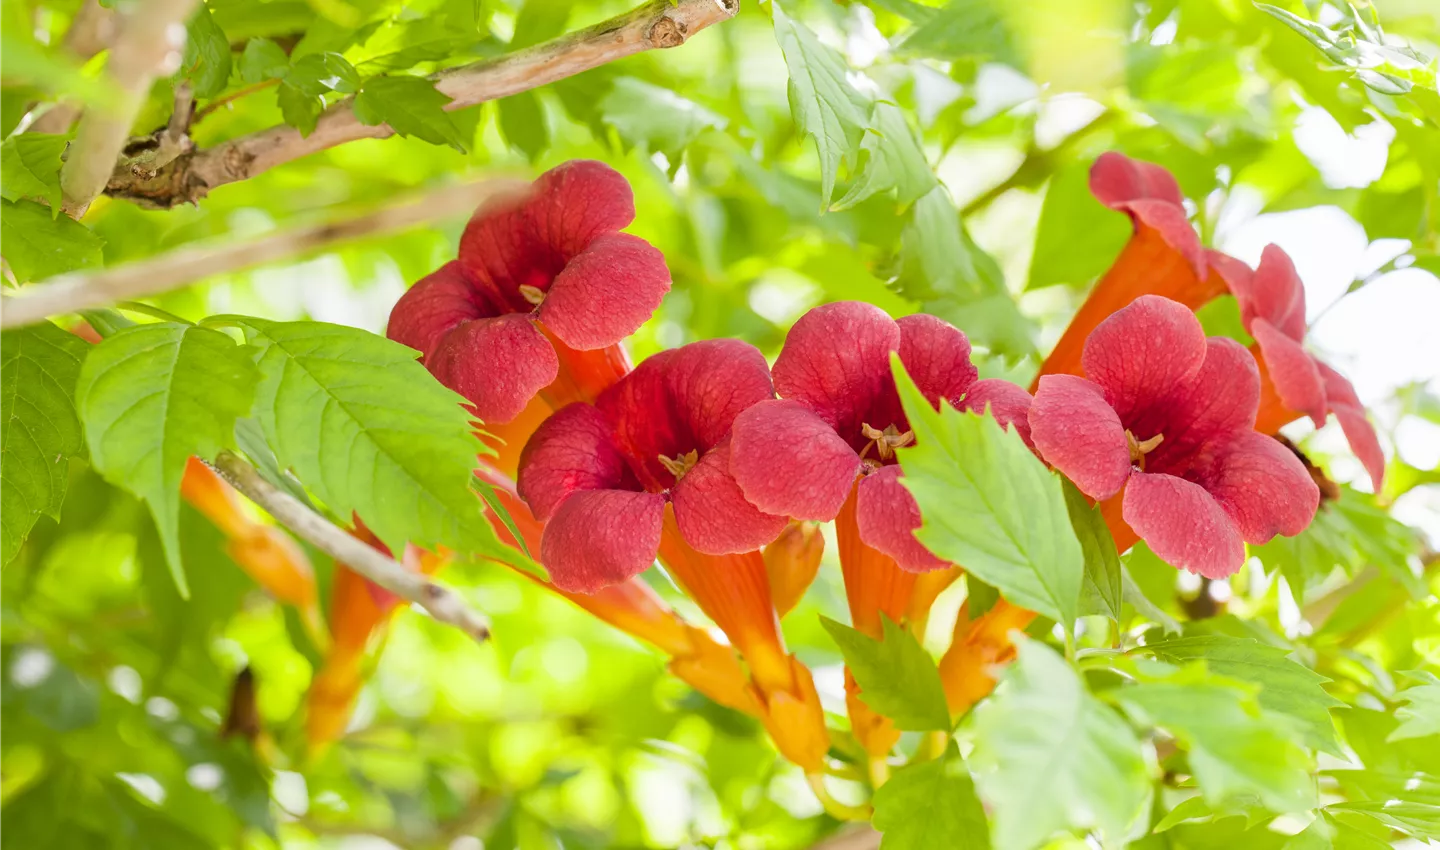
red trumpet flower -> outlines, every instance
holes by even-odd
[[[1184,305],[1156,296],[1144,296],[1099,324],[1086,343],[1081,361],[1088,379],[1063,374],[1042,377],[1029,414],[1032,439],[1041,456],[1092,498],[1104,500],[1123,492],[1122,518],[1165,562],[1214,579],[1234,574],[1244,562],[1243,542],[1264,543],[1276,534],[1295,535],[1310,523],[1318,506],[1319,490],[1298,459],[1277,441],[1253,430],[1261,383],[1253,358],[1237,342],[1206,337],[1196,317]]]
[[[1304,347],[1306,305],[1303,285],[1289,256],[1279,246],[1269,245],[1263,251],[1260,264],[1254,271],[1238,260],[1221,255],[1216,257],[1215,267],[1239,303],[1243,325],[1255,341],[1252,351],[1260,365],[1261,399],[1255,429],[1268,434],[1303,415],[1309,416],[1317,427],[1322,426],[1329,412],[1335,412],[1352,450],[1369,473],[1377,493],[1383,484],[1385,459],[1376,434],[1349,380],[1307,352]]]
[[[545,400],[553,409],[575,400],[590,400],[625,370],[624,356],[612,348],[649,318],[671,285],[662,254],[639,237],[618,232],[634,219],[633,195],[624,178],[603,163],[573,160],[544,173],[524,196],[501,198],[478,209],[462,236],[458,260],[447,264],[408,290],[394,307],[387,332],[390,338],[421,351],[425,365],[443,383],[469,400],[478,416],[488,424],[513,421],[541,390],[551,390]]]
[[[914,499],[901,483],[895,450],[914,441],[894,384],[889,356],[895,352],[933,406],[944,398],[961,409],[990,410],[1003,425],[1013,423],[1024,437],[1029,394],[1005,380],[978,380],[964,333],[935,317],[918,313],[896,321],[874,306],[857,302],[841,302],[816,307],[795,323],[773,368],[774,383],[782,399],[761,401],[735,418],[729,469],[747,501],[765,513],[825,522],[836,517],[860,474],[855,513],[861,539],[911,571],[930,571],[947,565],[913,538],[921,519]]]

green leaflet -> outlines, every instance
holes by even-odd
[[[29,132],[7,138],[0,147],[0,190],[6,200],[14,201],[26,196],[44,197],[49,205],[51,217],[56,218],[60,213],[62,194],[60,179],[61,157],[69,141],[67,136]]]
[[[880,850],[989,850],[991,845],[988,825],[971,776],[956,746],[952,742],[940,758],[908,765],[896,771],[874,796],[874,827],[883,833]]]
[[[82,224],[64,215],[54,217],[50,208],[28,200],[12,201],[0,199],[0,242],[3,246],[4,257],[20,283],[38,280],[68,271],[101,266],[103,239]]]
[[[438,145],[448,145],[461,153],[468,152],[471,140],[467,138],[452,114],[443,109],[452,99],[437,90],[433,82],[425,78],[409,76],[375,77],[366,81],[354,100],[354,110],[360,121],[366,125],[387,124],[401,136],[413,136]]]
[[[860,698],[870,709],[891,719],[897,729],[908,731],[946,730],[950,728],[950,718],[943,687],[936,664],[911,634],[882,615],[883,637],[878,641],[861,632],[825,617],[821,617],[821,623],[840,648],[849,669],[862,691]]]

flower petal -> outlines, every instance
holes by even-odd
[[[635,212],[633,193],[627,179],[605,163],[593,160],[570,160],[546,172],[536,180],[533,198],[527,209],[530,226],[547,243],[567,256],[574,256],[587,247],[599,234],[622,230],[634,220]]]
[[[1296,455],[1274,438],[1251,431],[1244,431],[1228,440],[1198,475],[1205,488],[1220,504],[1234,521],[1244,541],[1254,544],[1266,543],[1277,534],[1292,536],[1304,530],[1314,518],[1319,502],[1319,490],[1312,477]]]
[[[876,306],[858,302],[838,302],[819,306],[807,312],[793,325],[772,370],[776,390],[781,397],[800,402],[848,439],[852,431],[858,440],[861,421],[880,394],[892,385],[889,355],[900,347],[901,333],[898,324]],[[888,422],[875,425],[883,429]]]
[[[622,233],[606,233],[595,238],[586,249],[572,257],[551,283],[537,316],[553,334],[572,349],[590,350],[616,344],[637,330],[656,310],[670,288],[671,280],[661,252],[640,238]]]
[[[911,572],[926,572],[948,566],[949,562],[938,558],[915,538],[914,531],[922,525],[921,512],[912,494],[900,481],[903,473],[899,465],[890,465],[880,469],[862,479],[858,485],[856,515],[859,533],[863,542],[894,559],[901,568]]]
[[[764,513],[748,502],[730,472],[730,445],[728,439],[703,455],[695,467],[685,474],[672,490],[672,502],[679,531],[692,548],[706,554],[719,555],[754,551],[775,540],[790,522],[787,517]]]
[[[1182,474],[1201,446],[1221,444],[1235,433],[1249,431],[1255,422],[1260,393],[1260,377],[1254,358],[1242,345],[1232,339],[1216,337],[1207,340],[1205,360],[1201,368],[1190,380],[1176,386],[1151,417],[1130,427],[1137,439],[1146,439],[1157,434],[1164,434],[1164,440],[1146,459],[1150,472],[1170,472]]]
[[[665,501],[660,494],[619,490],[586,490],[573,493],[560,502],[545,527],[541,541],[540,561],[546,567],[555,586],[567,592],[593,593],[605,587],[623,582],[645,570],[654,562],[660,541]]]
[[[1243,297],[1236,294],[1241,306],[1242,320],[1248,329],[1255,319],[1262,318],[1269,322],[1274,328],[1297,342],[1303,339],[1306,328],[1305,321],[1306,309],[1304,288],[1292,261],[1286,252],[1272,243],[1265,248],[1248,290]]]
[[[497,312],[474,287],[457,262],[452,260],[418,282],[403,294],[392,309],[387,328],[387,336],[392,340],[420,351],[423,359],[428,357],[444,335],[463,322],[492,315]]]
[[[900,329],[899,356],[907,372],[930,403],[938,409],[940,399],[953,400],[961,398],[976,380],[978,371],[971,361],[971,345],[963,332],[941,319],[924,313],[917,313],[895,320]]]
[[[787,400],[773,400],[757,403],[736,417],[731,442],[731,472],[748,501],[764,512],[805,520],[828,521],[834,518],[845,501],[860,466],[859,456],[828,424],[803,404]]]
[[[626,482],[628,470],[624,459],[614,444],[610,424],[595,407],[577,402],[567,406],[554,414],[539,427],[526,445],[521,458],[516,490],[542,522],[549,518],[564,499],[575,491],[617,488]]]
[[[1341,425],[1352,451],[1369,473],[1375,493],[1381,493],[1386,463],[1375,429],[1366,416],[1365,409],[1357,395],[1351,382],[1337,371],[1325,364],[1317,361],[1317,365],[1324,379],[1329,407],[1335,414]]]
[[[478,417],[485,422],[506,423],[518,416],[536,394],[555,379],[558,371],[558,360],[553,347],[527,316],[508,314],[463,323],[446,334],[429,357],[426,365],[439,381],[471,402]]]
[[[762,353],[751,344],[735,339],[714,339],[688,344],[678,349],[666,365],[666,380],[675,413],[685,424],[704,451],[715,445],[730,431],[737,415],[758,402],[774,399],[774,393],[768,366]]]
[[[1123,425],[1097,385],[1085,379],[1067,375],[1048,375],[1041,378],[1028,414],[1031,440],[1040,457],[1071,479],[1082,492],[1094,499],[1106,499],[1120,491],[1131,473],[1131,462],[1128,442]]]
[[[1111,151],[1100,155],[1091,167],[1089,183],[1092,194],[1105,205],[1115,208],[1132,201],[1143,199],[1156,199],[1183,207],[1183,195],[1173,175],[1160,165],[1132,158],[1118,152]]]
[[[1002,427],[1013,428],[1026,444],[1034,450],[1028,416],[1033,400],[1031,394],[1011,382],[999,379],[981,379],[972,385],[957,409],[984,414],[988,412]]]
[[[1266,373],[1281,401],[1289,410],[1308,415],[1317,426],[1322,425],[1327,414],[1325,386],[1315,360],[1306,352],[1300,342],[1282,332],[1264,318],[1257,317],[1249,324],[1249,331],[1257,343],[1260,355],[1264,360]]]
[[[1176,567],[1213,579],[1223,579],[1238,571],[1245,560],[1244,544],[1235,523],[1215,499],[1200,485],[1171,475],[1137,472],[1131,476],[1125,492],[1122,509],[1124,519],[1162,560]]]
[[[1195,314],[1181,304],[1161,296],[1145,295],[1115,313],[1097,326],[1085,344],[1081,362],[1088,377],[1104,389],[1106,398],[1124,423],[1144,414],[1176,387],[1189,382],[1202,366],[1207,350],[1205,334]]]

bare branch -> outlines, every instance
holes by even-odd
[[[121,16],[117,35],[105,69],[117,91],[115,102],[108,109],[92,108],[82,116],[61,175],[65,212],[78,217],[105,188],[110,180],[137,114],[158,74],[178,66],[177,52],[184,44],[184,25],[199,0],[141,0]]]
[[[62,47],[80,62],[85,62],[108,46],[113,38],[116,26],[114,10],[100,6],[99,0],[86,0],[75,15],[62,41]],[[66,100],[55,104],[35,119],[25,132],[60,134],[67,133],[80,112],[79,104]]]
[[[304,226],[287,225],[261,237],[244,241],[229,239],[198,244],[136,262],[90,273],[57,276],[49,281],[0,296],[0,327],[9,328],[33,324],[51,316],[143,297],[182,287],[210,276],[231,272],[299,256],[349,240],[403,230],[431,221],[468,214],[485,201],[503,194],[524,191],[526,182],[507,178],[490,178],[410,196],[398,202],[353,218]]]
[[[490,636],[488,619],[470,607],[453,591],[433,581],[422,573],[412,571],[318,515],[293,497],[266,481],[248,462],[228,451],[221,451],[213,466],[234,487],[272,515],[280,524],[369,580],[399,597],[421,606],[436,620],[458,628],[481,642]]]
[[[443,71],[433,76],[438,90],[453,99],[446,109],[455,110],[543,86],[621,58],[652,49],[677,47],[698,31],[736,15],[740,0],[652,0],[616,18],[510,54]],[[185,155],[154,176],[138,175],[122,167],[116,171],[106,193],[163,209],[199,199],[218,186],[250,178],[277,166],[355,139],[390,137],[394,131],[387,125],[367,126],[358,121],[350,97],[333,104],[320,117],[314,132],[305,138],[293,127],[280,125]]]

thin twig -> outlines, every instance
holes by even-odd
[[[209,115],[235,101],[254,93],[279,85],[280,79],[274,78],[247,86],[213,100],[196,111],[192,123],[197,124]]]
[[[469,214],[483,202],[506,193],[524,191],[525,182],[507,178],[490,178],[405,197],[401,201],[352,218],[303,226],[285,225],[266,235],[248,240],[227,239],[194,245],[132,263],[90,273],[58,276],[47,282],[0,295],[0,327],[9,328],[34,324],[49,316],[104,306],[113,302],[144,297],[179,288],[208,277],[299,256],[349,240],[403,230],[432,221]]]
[[[114,35],[115,28],[115,11],[101,6],[98,0],[86,0],[75,14],[62,41],[62,48],[79,63],[84,63],[109,45]],[[63,100],[52,106],[31,123],[26,132],[61,134],[68,132],[81,111],[78,104],[70,100]],[[37,104],[32,102],[27,110],[34,109]]]
[[[61,172],[64,211],[78,218],[110,181],[135,119],[157,75],[174,70],[179,65],[179,52],[183,46],[184,25],[199,0],[142,0],[127,12],[122,13],[117,35],[106,66],[107,74],[116,89],[115,100],[106,109],[92,108],[80,118],[76,137]]]
[[[445,109],[455,110],[533,89],[646,50],[676,47],[702,29],[735,16],[740,0],[651,0],[644,5],[602,23],[506,55],[442,71],[432,77],[438,90],[452,99]],[[279,125],[183,156],[156,175],[135,174],[122,167],[116,170],[106,193],[163,209],[197,200],[218,186],[250,178],[274,167],[352,140],[389,137],[394,131],[387,125],[364,125],[355,114],[349,97],[330,106],[319,118],[315,129],[307,137],[291,126]]]
[[[436,620],[458,628],[481,642],[490,636],[488,619],[469,606],[453,591],[433,581],[422,573],[412,571],[326,520],[293,497],[268,482],[246,461],[229,451],[221,451],[213,467],[236,489],[268,512],[283,526],[372,582],[399,597],[421,606]]]

